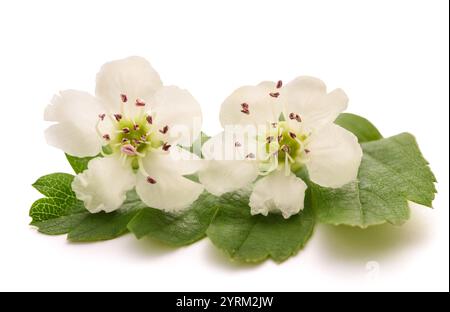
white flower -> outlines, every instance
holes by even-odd
[[[87,209],[93,213],[101,211],[111,212],[119,208],[126,197],[126,192],[136,187],[136,191],[144,203],[151,207],[169,211],[177,211],[187,207],[203,192],[203,186],[184,177],[197,171],[201,162],[176,144],[188,146],[200,134],[201,118],[200,106],[188,92],[173,86],[164,87],[158,74],[145,59],[138,57],[131,57],[104,64],[97,76],[95,96],[80,91],[66,90],[55,96],[45,112],[45,120],[55,122],[45,132],[48,143],[63,150],[67,153],[78,157],[95,156],[104,151],[104,157],[95,158],[89,162],[87,170],[77,176],[72,183],[72,187],[78,198],[83,201]]]
[[[287,218],[303,209],[305,192],[307,184],[294,174],[305,165],[312,181],[323,186],[337,188],[356,179],[362,156],[362,151],[356,137],[351,133],[333,123],[337,116],[346,109],[348,98],[342,90],[338,89],[328,93],[323,82],[313,77],[299,77],[283,87],[281,82],[264,82],[256,86],[244,86],[233,92],[222,104],[220,119],[225,131],[207,141],[202,148],[203,154],[209,165],[199,173],[200,181],[210,193],[218,195],[248,186],[256,179],[250,199],[251,213],[266,215],[270,212],[279,212]]]

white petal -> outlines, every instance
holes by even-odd
[[[355,135],[341,127],[334,124],[329,124],[316,133],[311,136],[308,146],[310,159],[307,165],[309,175],[312,181],[320,185],[328,187],[339,187],[356,179],[362,156],[362,150]]]
[[[187,208],[194,202],[203,191],[204,187],[200,184],[192,181],[184,177],[179,173],[185,170],[178,168],[169,168],[168,164],[172,163],[168,154],[163,157],[150,157],[150,154],[143,159],[144,168],[147,174],[143,174],[141,171],[138,173],[136,191],[144,203],[151,207],[169,212],[177,212]],[[152,177],[154,183],[149,183],[147,178]]]
[[[292,215],[296,214],[304,208],[304,199],[307,186],[302,180],[291,173],[286,177],[284,170],[276,170],[267,176],[262,178],[256,182],[253,191],[251,195],[249,204],[251,208],[251,215],[262,214],[266,216],[271,212],[281,212],[284,218],[288,218]]]
[[[165,152],[151,152],[147,154],[143,161],[146,164],[152,165],[153,164],[157,164],[161,170],[164,170],[176,172],[179,175],[188,175],[193,174],[199,170],[204,167],[203,161],[196,155],[178,146],[174,146],[170,148],[169,152],[163,153]]]
[[[253,161],[239,160],[232,161],[226,160],[222,161],[208,160],[204,169],[199,172],[199,181],[205,186],[206,190],[214,195],[219,196],[225,193],[246,187],[258,177],[258,168],[257,163]]]
[[[184,146],[190,146],[200,134],[202,123],[202,114],[200,105],[191,94],[187,91],[174,86],[170,86],[168,87],[164,87],[158,90],[151,99],[151,105],[152,113],[155,112],[154,124],[161,128],[168,125],[169,129],[167,134],[169,142],[176,142]]]
[[[256,133],[254,127],[246,127],[238,126],[234,127],[230,126],[226,126],[226,130],[211,138],[202,145],[202,154],[206,160],[225,160],[229,161],[236,160],[248,160],[250,161],[255,158],[248,155],[258,156],[257,149]]]
[[[136,107],[135,103],[137,98],[148,102],[155,91],[162,87],[162,83],[158,73],[153,68],[147,60],[141,57],[134,56],[123,59],[117,60],[104,64],[97,75],[96,82],[96,95],[103,100],[109,107],[111,113],[119,113],[121,104],[121,94],[127,95],[128,100],[125,106],[126,112],[131,116],[137,113],[141,108]]]
[[[84,202],[86,208],[92,213],[96,213],[102,211],[111,212],[119,208],[126,198],[126,192],[132,189],[135,184],[136,178],[129,166],[123,166],[118,157],[112,156],[113,157],[96,158],[90,161],[88,165],[88,169],[76,176],[72,184],[72,188],[78,198]]]
[[[85,92],[73,90],[66,90],[55,96],[45,110],[44,119],[48,121],[56,122],[58,123],[49,127],[45,132],[46,139],[49,144],[58,148],[71,155],[79,157],[90,156],[95,156],[100,152],[103,141],[96,131],[96,124],[99,119],[98,115],[104,112],[104,108],[100,102],[93,96]]]
[[[268,123],[278,121],[282,110],[278,98],[270,96],[270,93],[278,92],[275,82],[263,82],[256,86],[244,86],[234,91],[222,104],[220,114],[220,120],[223,127],[227,125],[247,125],[264,126]],[[244,102],[248,107],[248,113],[242,112]]]
[[[348,99],[343,90],[337,89],[327,94],[325,85],[321,80],[311,77],[301,76],[288,83],[282,90],[280,98],[283,102],[284,108],[284,115],[288,121],[290,113],[298,114],[302,120],[301,125],[305,131],[312,131],[315,129],[319,129],[323,126],[334,121],[340,113],[347,108]]]

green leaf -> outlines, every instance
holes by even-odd
[[[220,249],[224,251],[234,260],[250,262],[258,262],[271,258],[277,262],[283,261],[295,254],[304,246],[312,234],[315,222],[310,205],[308,191],[305,205],[305,209],[297,215],[292,216],[288,219],[284,219],[281,215],[271,214],[267,216],[258,215],[252,216],[248,205],[249,199],[249,193],[245,191],[223,194],[218,203],[219,209],[213,221],[207,231],[207,235],[213,243]]]
[[[109,213],[100,212],[102,213],[92,214],[86,210],[82,202],[77,199],[71,188],[71,184],[74,178],[72,175],[63,173],[55,173],[40,178],[33,185],[39,192],[48,197],[39,199],[34,202],[30,210],[30,215],[32,219],[31,225],[36,226],[41,233],[52,235],[64,234],[68,233],[68,239],[72,241],[80,241],[85,242],[111,239],[119,236],[127,232],[127,224],[134,216],[144,206],[134,191],[130,191],[127,195],[127,199],[119,210]]]
[[[65,154],[67,159],[69,162],[75,173],[78,174],[82,172],[87,169],[88,163],[91,160],[95,158],[100,156],[100,155],[92,157],[85,157],[81,158],[77,157],[67,154]]]
[[[436,180],[428,165],[428,163],[423,157],[413,136],[407,133],[403,133],[392,137],[362,144],[364,154],[358,175],[358,180],[338,189],[323,188],[310,182],[310,187],[312,195],[312,203],[318,222],[337,225],[341,224],[362,227],[386,223],[400,225],[409,219],[410,211],[407,200],[431,207],[436,191],[434,183]]]
[[[151,208],[146,208],[140,211],[131,221],[128,225],[128,229],[139,239],[146,236],[174,246],[181,246],[190,244],[204,237],[205,233],[215,214],[217,209],[216,205],[217,197],[205,192],[192,204],[190,208],[180,214],[174,214]]]
[[[32,206],[29,214],[32,219],[31,225],[37,226],[40,232],[51,235],[63,234],[68,232],[82,220],[88,213],[81,202],[77,200],[71,188],[71,184],[74,178],[72,175],[64,173],[56,173],[44,176],[38,179],[33,185],[37,190],[47,197],[35,201]]]
[[[336,124],[346,129],[354,134],[358,139],[359,143],[374,141],[378,140],[383,138],[383,137],[376,127],[368,120],[360,116],[354,114],[348,113],[341,113],[335,121],[335,125]]]

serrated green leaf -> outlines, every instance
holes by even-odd
[[[303,247],[311,236],[313,231],[315,222],[313,214],[310,206],[308,193],[305,205],[305,209],[297,215],[292,216],[288,219],[284,219],[281,215],[270,214],[267,216],[258,215],[252,216],[248,205],[249,199],[249,193],[244,191],[240,191],[231,193],[224,194],[218,203],[219,209],[213,221],[207,231],[208,238],[220,249],[226,252],[231,259],[248,262],[258,262],[271,258],[277,262],[283,261],[295,254]]]
[[[363,117],[354,114],[348,113],[341,113],[335,121],[335,125],[336,124],[346,129],[354,134],[358,139],[359,143],[374,141],[378,140],[383,138],[383,137],[376,127],[369,121]]]
[[[143,208],[144,206],[134,191],[127,193],[127,199],[119,210],[108,214],[104,213],[92,214],[86,210],[82,202],[77,199],[71,188],[71,184],[74,178],[72,175],[63,173],[55,173],[40,178],[33,185],[39,192],[48,197],[39,199],[34,202],[30,210],[30,215],[32,219],[31,225],[36,226],[41,233],[52,235],[64,234],[68,233],[68,239],[72,241],[81,241],[85,242],[111,239],[119,236],[127,232],[127,224],[134,216],[138,210]]]
[[[363,227],[385,223],[400,225],[409,219],[410,211],[407,200],[431,207],[436,191],[434,183],[436,180],[427,163],[423,157],[413,136],[407,133],[403,133],[392,137],[362,144],[364,153],[357,180],[339,189],[326,188],[310,183],[310,187],[312,194],[312,203],[318,222],[340,225],[340,224]]]
[[[139,239],[145,236],[150,237],[168,244],[175,246],[181,246],[190,244],[204,237],[207,229],[212,220],[217,209],[215,205],[218,198],[205,192],[193,203],[189,209],[179,214],[174,214],[168,213],[152,208],[146,208],[140,211],[132,220],[128,225],[128,229]]]
[[[38,227],[39,231],[46,234],[53,235],[63,234],[68,232],[80,222],[88,213],[81,202],[77,200],[71,188],[71,184],[73,180],[74,176],[64,173],[56,173],[44,176],[38,179],[33,185],[37,190],[47,197],[35,201],[32,206],[29,214],[32,219],[31,225]]]
[[[52,197],[64,200],[68,199],[71,200],[75,199],[75,195],[71,188],[71,184],[73,180],[74,176],[66,173],[54,173],[52,174],[46,175],[38,179],[32,186],[42,194],[47,197]]]
[[[100,155],[92,157],[85,157],[81,158],[70,155],[66,153],[67,154],[65,154],[68,161],[71,166],[76,174],[82,173],[85,169],[86,171],[89,161],[95,158],[100,156]]]

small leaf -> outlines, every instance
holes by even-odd
[[[407,133],[403,133],[392,137],[362,144],[364,154],[358,175],[358,180],[338,189],[324,188],[313,183],[309,184],[312,194],[312,204],[319,222],[337,225],[342,224],[363,227],[385,223],[400,225],[409,219],[410,211],[407,200],[420,204],[431,207],[436,191],[434,183],[436,180],[427,163],[421,153],[413,136]]]
[[[63,173],[55,173],[40,178],[33,185],[38,191],[47,196],[34,202],[30,210],[30,215],[32,219],[31,225],[36,226],[41,233],[52,235],[64,234],[68,233],[68,239],[72,241],[80,241],[85,242],[112,239],[121,235],[127,232],[127,224],[139,210],[146,206],[139,199],[135,191],[131,191],[127,194],[127,198],[121,208],[109,214],[103,212],[95,214],[91,214],[77,198],[71,188],[71,184],[74,178],[72,175]]]
[[[284,219],[281,215],[271,214],[267,216],[258,215],[252,216],[248,205],[249,199],[249,194],[245,191],[237,191],[239,192],[228,193],[223,195],[218,203],[219,209],[213,221],[207,231],[207,235],[213,243],[220,249],[225,251],[232,259],[241,261],[252,262],[259,262],[269,258],[279,262],[283,261],[295,254],[304,246],[312,234],[315,222],[310,205],[308,191],[304,210],[288,219]]]
[[[217,209],[215,205],[217,198],[214,196],[205,192],[192,204],[190,208],[179,214],[174,214],[151,208],[146,208],[140,211],[131,221],[128,225],[128,229],[139,239],[145,236],[147,236],[174,246],[181,246],[190,244],[204,237],[207,229]]]
[[[358,139],[359,143],[367,142],[371,141],[375,141],[383,138],[383,137],[376,127],[368,120],[360,116],[354,114],[348,113],[341,113],[335,121],[335,125],[336,124],[346,129],[354,134]]]
[[[92,157],[85,157],[81,158],[77,157],[67,154],[65,154],[68,161],[76,174],[82,173],[85,169],[86,171],[89,161],[95,158],[100,156],[100,155]]]
[[[31,225],[37,226],[40,232],[51,235],[63,234],[68,232],[79,223],[82,219],[88,215],[88,212],[80,201],[76,199],[75,195],[70,187],[74,177],[73,175],[62,173],[56,173],[40,177],[33,185],[40,192],[47,197],[38,200],[34,202],[30,210],[30,217],[32,217]]]

